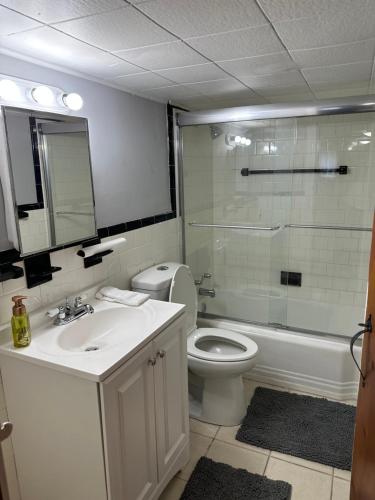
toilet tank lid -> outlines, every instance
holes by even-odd
[[[180,263],[170,262],[163,262],[146,269],[132,278],[131,284],[133,289],[156,290],[161,290],[169,287],[176,270],[182,265]]]

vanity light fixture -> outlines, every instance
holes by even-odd
[[[31,91],[31,95],[34,101],[41,105],[50,106],[54,103],[55,97],[53,92],[49,87],[42,85],[40,86],[34,87]]]
[[[62,100],[65,106],[71,110],[76,111],[80,110],[82,108],[83,104],[83,100],[81,96],[77,93],[67,93],[69,94],[65,94],[62,96]]]
[[[0,98],[9,101],[15,101],[19,99],[20,95],[20,90],[18,86],[14,81],[7,79],[3,79],[1,80],[0,81]]]
[[[237,146],[249,146],[252,142],[250,138],[243,136],[236,135],[236,136],[230,134],[226,134],[225,139],[226,144],[232,148],[230,149],[232,149]]]

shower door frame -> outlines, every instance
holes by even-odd
[[[375,112],[375,94],[357,96],[292,103],[270,104],[214,109],[198,111],[185,111],[180,108],[173,108],[173,125],[176,178],[178,188],[177,215],[181,217],[181,236],[182,260],[186,265],[186,222],[184,206],[183,161],[183,144],[181,130],[184,126],[219,124],[264,119],[276,119],[315,116],[323,116]],[[292,327],[285,325],[252,321],[214,314],[198,312],[199,317],[214,319],[224,319],[232,321],[238,321],[249,324],[307,334],[328,337],[350,341],[347,337],[329,333]],[[371,231],[372,228],[353,228],[349,230]],[[329,229],[340,229],[340,227],[332,227]]]

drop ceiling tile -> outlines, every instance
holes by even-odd
[[[185,66],[198,64],[206,62],[206,59],[201,56],[195,51],[180,41],[169,43],[161,44],[135,49],[115,52],[117,55],[127,61],[151,70],[156,70],[172,68],[179,66]]]
[[[44,27],[20,33],[0,38],[0,46],[50,63],[57,64],[82,72],[99,74],[102,67],[106,73],[106,67],[115,63],[119,60],[111,55],[72,38],[49,27]],[[129,71],[130,67],[126,67],[126,71]],[[137,67],[137,72],[142,71]]]
[[[214,80],[222,79],[229,76],[222,70],[212,63],[207,63],[205,64],[199,64],[197,65],[180,67],[157,71],[158,74],[178,83],[193,83]]]
[[[280,53],[261,56],[223,61],[218,62],[219,66],[220,66],[234,76],[240,78],[247,75],[252,76],[271,74],[296,68],[295,64],[286,51]]]
[[[60,30],[77,38],[93,45],[109,51],[116,51],[166,42],[176,39],[167,32],[153,23],[131,6],[128,6],[121,9],[101,14],[56,24],[55,27]]]
[[[166,0],[156,0],[142,3],[138,6],[140,10],[149,16],[170,31],[182,38],[211,34],[266,24],[267,22],[261,11],[254,0]]]
[[[321,67],[303,69],[302,72],[306,79],[310,85],[322,83],[334,83],[343,86],[347,83],[354,82],[369,82],[371,76],[372,64],[372,60],[369,61]]]
[[[369,60],[373,58],[375,49],[375,39],[371,39],[353,43],[303,50],[291,51],[291,55],[298,66],[308,68],[322,66],[327,66]]]
[[[371,13],[375,13],[375,5],[373,0],[308,0],[258,0],[261,6],[266,14],[272,22],[289,20],[315,16],[335,18],[339,12],[348,18],[355,16],[365,17]]]
[[[144,73],[122,76],[118,77],[113,80],[115,83],[128,89],[138,90],[140,92],[148,90],[167,86],[173,83],[166,79],[158,75],[151,72],[144,72]]]
[[[18,13],[8,9],[0,5],[0,36],[7,35],[38,27],[42,25],[36,21],[30,19]]]
[[[217,107],[217,104],[212,101],[211,99],[206,96],[196,97],[184,99],[175,99],[173,103],[185,109],[190,110],[198,110],[211,109]]]
[[[134,65],[126,62],[108,53],[103,52],[97,49],[93,49],[97,51],[97,56],[88,58],[80,64],[81,71],[93,76],[104,79],[108,79],[110,80],[117,77],[133,74],[138,74],[144,71],[146,71]]]
[[[258,94],[263,95],[261,96],[292,94],[310,92],[309,88],[299,71],[295,70],[291,70],[270,75],[258,76],[242,76],[240,80],[250,87]]]
[[[269,95],[265,96],[268,102],[273,103],[286,103],[288,102],[293,103],[305,101],[311,101],[315,100],[317,96],[310,91],[302,92],[296,91],[297,92],[278,94],[280,95]]]
[[[187,43],[196,49],[205,56],[214,61],[219,61],[231,59],[255,56],[274,53],[285,50],[270,26],[266,26],[247,29],[221,34],[187,39]]]
[[[365,95],[373,93],[372,89],[367,84],[364,86],[359,83],[353,84],[348,84],[343,87],[338,88],[337,84],[331,84],[318,84],[312,85],[315,94],[317,99],[324,98],[331,98],[352,96],[359,95]]]
[[[186,84],[187,87],[193,89],[198,92],[202,94],[206,95],[210,97],[217,96],[224,96],[231,97],[235,96],[239,98],[243,96],[254,96],[254,93],[244,85],[239,82],[233,78],[228,78],[226,79],[189,84]]]
[[[145,91],[145,94],[152,98],[159,100],[167,101],[170,99],[179,99],[190,98],[201,95],[196,91],[183,85],[172,85],[170,86],[156,88]]]
[[[257,93],[267,99],[272,96],[276,96],[280,98],[280,99],[285,97],[286,100],[298,99],[303,100],[309,99],[311,100],[315,98],[314,94],[310,89],[307,84],[302,84],[294,86],[282,86],[271,88],[261,88],[257,89]]]
[[[306,49],[359,41],[374,37],[375,13],[370,12],[368,17],[360,15],[346,16],[339,10],[335,17],[323,17],[325,16],[303,18],[295,20],[279,22],[274,23],[274,27],[285,45],[289,50]]]
[[[44,23],[52,23],[94,14],[125,6],[123,0],[31,0],[0,0],[0,4],[7,6],[17,11],[34,18]]]

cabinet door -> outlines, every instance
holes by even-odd
[[[150,343],[101,384],[101,401],[102,407],[107,476],[110,500],[145,500],[150,497],[157,484],[154,385],[154,373],[152,361],[153,357],[153,349]]]
[[[188,403],[187,380],[187,355],[186,348],[187,344],[184,315],[160,334],[154,342],[155,356],[157,360],[155,367],[155,394],[157,447],[159,482],[188,440]]]

